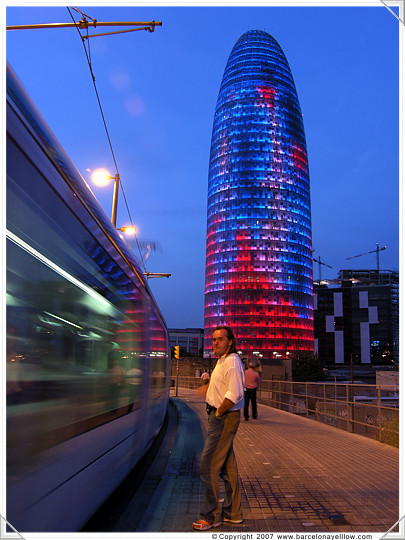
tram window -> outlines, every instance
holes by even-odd
[[[7,416],[13,429],[7,441],[10,452],[10,467],[18,469],[29,456],[112,419],[110,415],[125,414],[140,406],[142,376],[142,355],[137,352],[142,350],[144,337],[129,314],[134,311],[135,302],[123,299],[119,310],[101,296],[82,289],[9,240],[7,247]],[[25,433],[25,445],[15,444],[14,435],[18,430]],[[142,298],[138,302],[138,311],[142,311]],[[117,360],[116,364],[111,362],[112,356]],[[126,335],[131,337],[123,338],[123,328]],[[35,423],[35,430],[28,429]]]

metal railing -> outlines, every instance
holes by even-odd
[[[291,413],[301,415],[337,428],[362,435],[397,446],[399,435],[399,386],[380,386],[364,384],[356,384],[328,382],[313,383],[267,380],[263,380],[259,386],[257,395],[258,403],[276,408]],[[179,376],[172,378],[172,392],[177,392],[177,387],[196,389],[203,385],[198,377],[189,377]]]

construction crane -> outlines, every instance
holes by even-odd
[[[364,253],[354,256],[346,258],[346,260],[357,258],[363,256],[374,253],[376,253],[377,259],[377,272],[379,277],[380,268],[379,253],[384,250],[387,249],[387,246],[379,247],[379,243],[377,241],[376,246],[378,247],[374,250]]]
[[[318,259],[313,258],[313,261],[317,262],[319,266],[319,283],[321,280],[321,265],[325,266],[329,268],[333,268],[333,267],[321,261],[321,258],[320,255]],[[314,249],[313,251],[315,251]]]

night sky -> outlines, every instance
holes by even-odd
[[[229,54],[237,39],[249,29],[261,29],[270,33],[280,44],[288,60],[295,82],[303,116],[307,142],[311,188],[312,222],[314,255],[334,268],[322,267],[322,278],[336,278],[339,270],[345,268],[376,268],[376,253],[346,261],[348,257],[374,250],[377,243],[388,248],[380,254],[380,269],[399,269],[399,22],[382,3],[374,7],[277,7],[263,3],[263,7],[174,7],[167,3],[164,7],[100,7],[96,4],[78,8],[87,15],[100,21],[162,21],[163,25],[151,33],[143,31],[89,39],[92,67],[130,212],[140,241],[154,240],[160,248],[151,254],[145,264],[147,271],[172,273],[170,278],[150,280],[150,285],[169,327],[203,327],[206,215],[209,154],[214,110],[222,77]],[[6,57],[46,121],[86,181],[90,183],[91,171],[103,166],[116,173],[81,40],[75,28],[67,29],[9,31],[6,35]],[[7,7],[5,13],[7,25],[73,21],[66,7]],[[112,188],[91,187],[107,214],[111,213]],[[124,198],[120,192],[117,226],[130,224]],[[314,262],[314,279],[319,277],[319,265]],[[91,29],[90,34],[112,30]],[[81,15],[72,11],[77,22]]]

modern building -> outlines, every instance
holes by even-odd
[[[315,351],[327,365],[347,364],[397,365],[399,360],[399,312],[398,295],[399,273],[394,271],[356,270],[340,270],[338,279],[314,285],[314,313]]]
[[[179,345],[181,351],[185,354],[185,353],[189,354],[193,356],[197,356],[202,354],[203,346],[203,341],[204,333],[203,329],[195,328],[188,328],[184,329],[168,329],[170,346],[172,348]]]
[[[307,152],[302,115],[294,82],[287,60],[280,46],[273,37],[264,31],[253,30],[245,33],[238,39],[228,59],[219,92],[213,124],[209,169],[208,194],[205,295],[205,354],[209,355],[211,348],[210,338],[213,328],[218,324],[226,324],[233,327],[243,354],[286,358],[295,351],[313,351],[313,301],[310,191]]]

